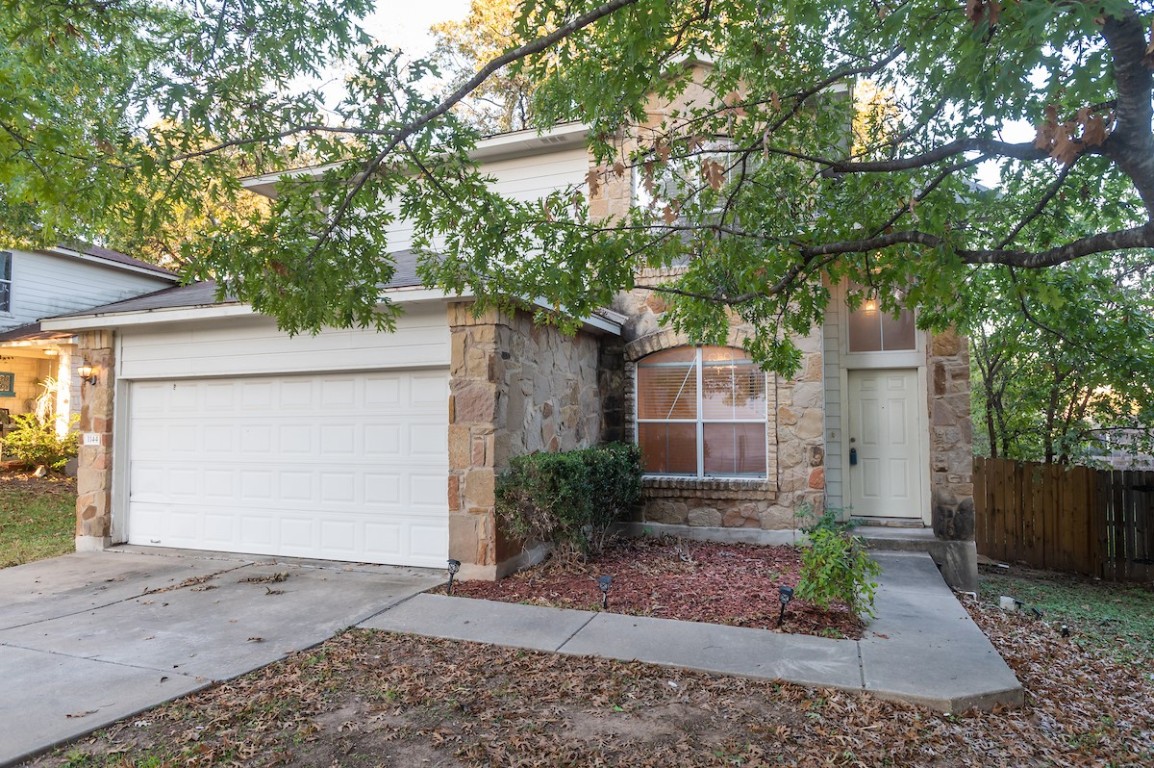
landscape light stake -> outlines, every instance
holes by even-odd
[[[453,584],[455,575],[457,574],[461,565],[461,561],[454,559],[447,560],[448,566],[449,579],[447,589],[447,594],[452,595]]]
[[[612,575],[602,575],[598,581],[599,588],[603,595],[602,606],[603,610],[608,610],[608,595],[612,580]]]
[[[779,591],[780,609],[779,614],[778,627],[781,626],[784,618],[784,614],[786,607],[792,599],[794,594],[794,590],[791,586],[779,586]]]

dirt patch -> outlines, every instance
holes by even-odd
[[[97,766],[536,766],[578,765],[691,766],[1027,766],[1145,766],[1154,764],[1154,688],[1147,665],[1120,664],[1091,652],[1039,621],[967,600],[967,605],[1028,689],[1024,709],[952,716],[854,694],[593,658],[561,656],[461,642],[355,630],[270,667],[139,715],[32,764],[39,768]]]
[[[51,473],[42,477],[38,477],[32,472],[22,468],[10,467],[2,467],[0,471],[0,487],[14,491],[26,491],[44,495],[61,496],[76,495],[76,479],[60,473]]]
[[[863,624],[842,604],[826,611],[797,598],[788,605],[782,625],[779,629],[779,586],[797,587],[801,564],[799,549],[787,546],[759,546],[688,541],[669,538],[627,538],[613,541],[596,561],[582,562],[574,558],[551,560],[497,582],[468,581],[454,584],[454,595],[494,600],[585,610],[603,610],[598,577],[612,575],[607,611],[617,613],[827,636],[860,638]],[[445,587],[433,591],[445,593]]]

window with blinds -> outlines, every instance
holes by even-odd
[[[766,376],[742,350],[723,347],[679,347],[650,355],[639,362],[636,371],[636,432],[645,471],[650,474],[698,477],[765,478],[767,463],[766,432]]]

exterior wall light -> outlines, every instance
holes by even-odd
[[[98,382],[97,369],[95,366],[86,363],[78,368],[79,377],[85,382],[93,386],[95,386]]]
[[[602,575],[598,580],[598,586],[603,595],[602,604],[602,609],[608,609],[608,595],[610,587],[612,583],[612,575]]]
[[[779,594],[780,606],[778,626],[781,626],[784,618],[784,614],[786,607],[793,598],[794,592],[794,588],[784,585],[779,587]]]
[[[455,575],[459,572],[461,565],[461,561],[454,559],[449,559],[447,562],[447,567],[449,575],[447,590],[447,595],[452,595],[453,585]]]

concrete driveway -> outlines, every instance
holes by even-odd
[[[395,605],[444,580],[440,571],[126,547],[106,552],[77,554],[0,570],[0,766],[7,765],[167,700],[262,667],[291,653],[312,646]]]

